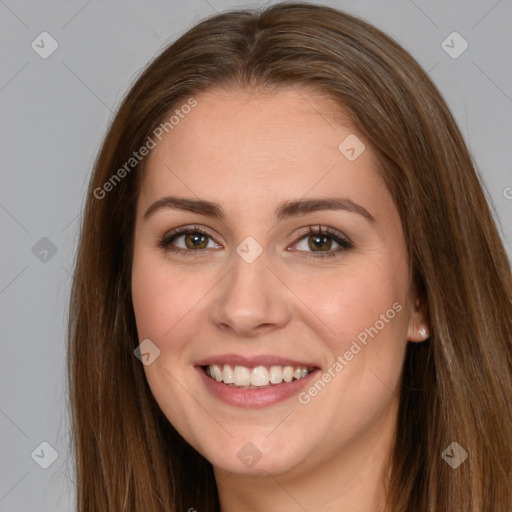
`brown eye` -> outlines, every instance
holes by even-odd
[[[193,233],[184,235],[185,245],[190,249],[201,249],[205,248],[208,244],[208,236],[201,233]]]
[[[346,238],[336,231],[335,231],[330,228],[323,228],[319,226],[315,228],[310,227],[306,233],[295,246],[300,252],[311,253],[317,253],[309,257],[327,257],[339,255],[349,249],[353,248],[353,244]],[[338,245],[333,249],[332,245],[333,243]]]
[[[328,236],[320,235],[314,235],[309,237],[308,236],[309,246],[312,250],[312,251],[329,250],[332,244],[332,240]]]
[[[222,247],[215,243],[210,235],[205,231],[202,228],[190,227],[179,228],[165,235],[159,243],[158,245],[165,251],[180,253],[187,253],[196,252],[199,254],[203,249],[216,248]]]

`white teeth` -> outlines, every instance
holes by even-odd
[[[224,365],[224,368],[222,374],[222,381],[227,384],[230,383],[234,383],[234,375],[232,367],[229,365]]]
[[[271,366],[270,369],[270,382],[273,384],[278,384],[282,382],[282,367],[280,366]]]
[[[249,369],[241,366],[235,366],[234,373],[234,384],[237,386],[246,386],[250,385],[251,379],[251,373]]]
[[[213,377],[218,381],[222,381],[222,372],[220,369],[219,365],[212,365],[211,370]]]
[[[285,366],[283,372],[283,380],[288,383],[292,381],[294,372],[293,367],[289,366]]]
[[[284,382],[288,383],[295,379],[296,380],[306,377],[312,371],[307,367],[277,366],[272,366],[268,368],[264,366],[259,366],[251,369],[241,366],[235,366],[234,369],[229,365],[220,365],[214,364],[206,367],[206,373],[214,380],[233,386],[254,388],[259,387],[266,387]]]
[[[269,372],[264,366],[260,366],[253,369],[251,373],[251,386],[265,386],[269,384]]]

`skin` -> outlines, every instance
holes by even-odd
[[[377,162],[368,141],[356,132],[347,116],[333,118],[334,104],[311,91],[294,87],[271,94],[253,90],[209,90],[196,96],[198,105],[160,141],[148,157],[137,206],[132,277],[133,304],[140,341],[149,338],[161,350],[158,358],[144,369],[152,391],[163,413],[186,440],[213,464],[223,511],[384,511],[384,469],[394,439],[401,372],[407,341],[423,341],[417,330],[427,325],[410,289],[407,252],[398,212],[376,171]],[[351,347],[358,334],[373,325],[396,302],[403,307],[322,390],[305,405],[296,396],[266,408],[252,409],[228,405],[211,396],[193,365],[201,359],[217,354],[272,355],[308,361],[325,371]],[[324,210],[276,221],[273,210],[283,201],[337,196],[347,198],[364,207],[375,218],[373,223],[357,213],[341,210]],[[171,195],[215,201],[226,211],[224,221],[197,213],[164,208],[145,219],[143,214],[156,200]],[[158,242],[174,228],[196,224],[210,233],[201,249],[190,249],[188,254],[165,252]],[[354,247],[329,258],[317,257],[305,228],[319,225],[332,228],[352,241]],[[355,161],[349,161],[337,147],[350,134],[356,134],[367,147]],[[237,254],[236,247],[249,235],[262,247],[263,253],[250,264]],[[250,441],[262,455],[256,464],[247,468],[236,455]],[[195,247],[182,234],[171,243],[180,248]],[[323,252],[335,251],[340,246],[329,237]]]

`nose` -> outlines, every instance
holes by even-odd
[[[211,304],[210,317],[211,322],[220,330],[234,333],[241,337],[254,338],[277,329],[283,328],[290,320],[291,314],[291,293],[283,283],[269,267],[268,260],[264,253],[250,264],[237,255],[232,269],[216,288],[217,295]]]

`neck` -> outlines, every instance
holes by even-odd
[[[268,473],[264,476],[230,473],[219,468],[214,468],[222,512],[233,512],[243,510],[247,512],[266,512],[270,510],[278,510],[282,512],[302,512],[306,511],[325,512],[386,512],[385,497],[386,474],[396,429],[396,407],[392,407],[384,421],[378,421],[365,432],[360,434],[335,453],[334,449],[321,463],[309,467],[305,462],[287,472],[276,474]]]

